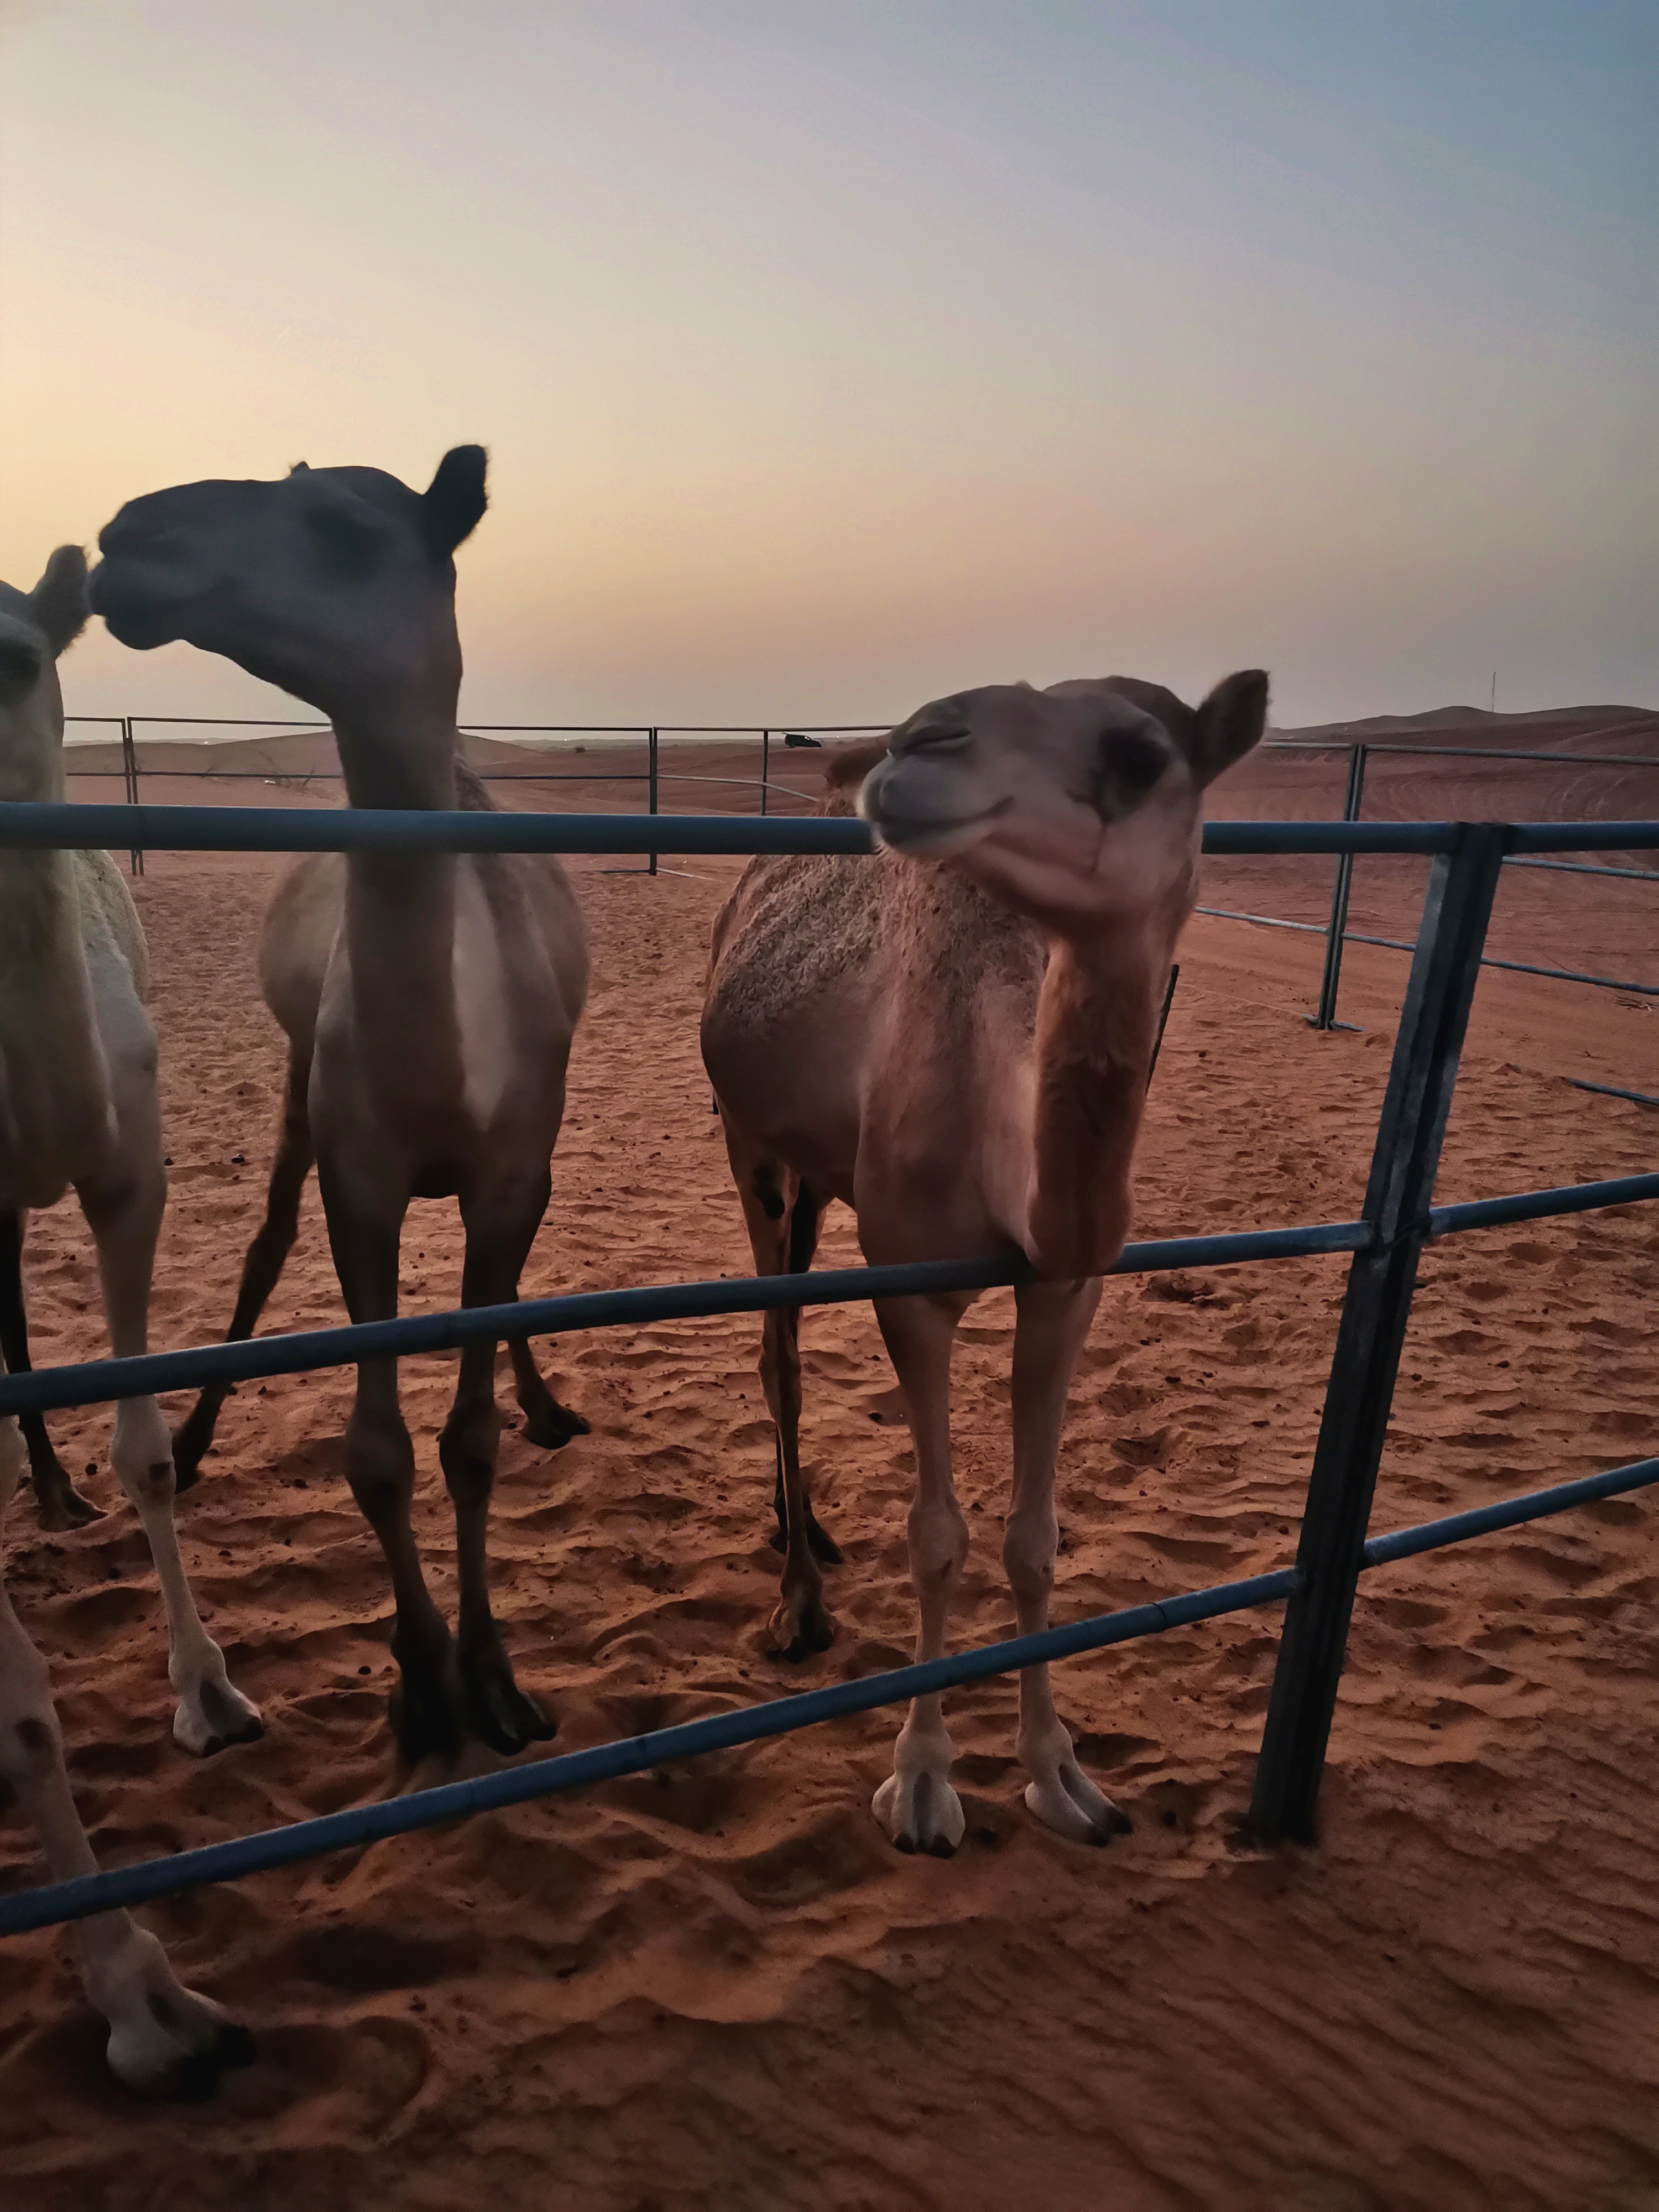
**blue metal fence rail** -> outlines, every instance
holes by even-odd
[[[1259,1836],[1310,1838],[1353,1595],[1362,1571],[1659,1481],[1656,1458],[1372,1539],[1366,1529],[1421,1246],[1443,1236],[1659,1197],[1659,1173],[1432,1207],[1430,1200],[1498,870],[1510,854],[1659,848],[1659,823],[1504,825],[1361,823],[1208,824],[1206,852],[1420,853],[1435,856],[1360,1221],[1149,1242],[1126,1248],[1115,1273],[1347,1253],[1350,1270],[1295,1566],[970,1650],[244,1838],[0,1899],[0,1934],[55,1923],[535,1798],[1266,1603],[1288,1605],[1250,1814]],[[1024,1272],[1014,1258],[612,1290],[0,1376],[0,1414],[286,1372],[514,1335],[1012,1283]],[[857,820],[658,817],[644,832],[637,817],[302,811],[143,807],[143,843],[177,849],[748,853],[866,853],[868,830]],[[106,848],[134,834],[134,808],[0,805],[0,846]]]

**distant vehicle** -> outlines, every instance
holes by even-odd
[[[785,747],[788,749],[822,749],[822,739],[800,732],[787,732],[784,736]]]

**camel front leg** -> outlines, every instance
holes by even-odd
[[[401,1753],[412,1765],[429,1754],[453,1760],[463,1743],[459,1686],[450,1632],[427,1587],[410,1516],[415,1474],[413,1446],[400,1410],[396,1361],[378,1358],[358,1364],[355,1399],[345,1431],[346,1475],[355,1499],[380,1544],[390,1573],[396,1609],[391,1647],[400,1673],[390,1700],[390,1717]],[[393,1318],[397,1313],[398,1248],[405,1200],[361,1190],[324,1155],[319,1158],[319,1180],[335,1267],[353,1323]]]
[[[440,1456],[455,1513],[459,1600],[459,1659],[464,1716],[470,1732],[498,1751],[509,1755],[556,1735],[556,1723],[534,1698],[520,1690],[492,1612],[487,1528],[501,1423],[495,1394],[495,1344],[492,1342],[464,1347],[455,1400],[440,1439]],[[517,1298],[520,1274],[545,1210],[549,1189],[545,1181],[531,1191],[493,1195],[485,1201],[462,1201],[466,1238],[462,1291],[464,1307],[511,1303]]]
[[[1014,1479],[1012,1502],[1005,1525],[1003,1555],[1021,1635],[1048,1628],[1058,1537],[1054,1497],[1058,1453],[1072,1372],[1101,1297],[1101,1282],[1097,1277],[1075,1283],[1037,1283],[1018,1288],[1012,1383]],[[1070,1735],[1055,1711],[1047,1664],[1024,1669],[1020,1675],[1018,1755],[1030,1778],[1025,1793],[1026,1806],[1045,1825],[1073,1840],[1102,1844],[1128,1826],[1127,1820],[1081,1771]]]
[[[174,1739],[192,1753],[204,1756],[231,1742],[255,1739],[263,1732],[258,1708],[229,1682],[222,1651],[201,1623],[179,1552],[173,1510],[175,1479],[167,1428],[153,1397],[121,1400],[117,1406],[111,1455],[116,1474],[141,1519],[157,1572],[169,1632],[169,1679],[179,1698],[173,1725]],[[155,1247],[166,1194],[158,1152],[153,1170],[148,1164],[129,1181],[110,1187],[83,1182],[77,1192],[96,1243],[112,1350],[117,1358],[141,1355],[148,1350],[148,1309]]]
[[[94,1915],[75,1924],[85,1994],[108,2022],[107,2062],[119,2080],[143,2094],[195,2100],[211,2094],[221,2069],[250,2063],[253,2039],[219,2005],[185,1987],[174,1975],[159,1941],[123,1911]],[[96,1874],[97,1863],[73,1802],[46,1664],[16,1617],[0,1573],[0,1778],[38,1837],[53,1881]],[[27,1457],[15,1422],[0,1419],[0,1522]]]
[[[920,1618],[915,1657],[918,1662],[944,1656],[949,1612],[968,1552],[969,1531],[953,1486],[950,1427],[950,1365],[953,1340],[965,1301],[912,1298],[876,1302],[877,1316],[904,1397],[916,1458],[918,1481],[908,1522],[909,1557]],[[962,1840],[965,1816],[950,1778],[954,1748],[943,1717],[942,1697],[935,1693],[915,1698],[896,1743],[894,1774],[878,1788],[872,1804],[874,1816],[899,1850],[951,1856]]]

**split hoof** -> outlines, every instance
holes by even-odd
[[[518,1687],[504,1654],[497,1653],[470,1668],[464,1659],[461,1667],[463,1711],[467,1733],[501,1754],[510,1756],[556,1735],[557,1724],[536,1699]]]
[[[905,1776],[894,1773],[878,1789],[872,1803],[872,1815],[897,1850],[908,1855],[921,1852],[945,1858],[953,1856],[965,1832],[965,1818],[959,1797],[945,1778],[926,1771]]]
[[[222,2073],[251,2065],[257,2055],[253,2035],[216,2003],[179,1983],[159,1942],[146,1930],[133,1928],[130,1939],[89,1991],[110,2023],[106,2058],[113,2075],[134,2094],[153,2101],[203,2102],[214,2094]]]
[[[40,1527],[50,1533],[62,1533],[88,1525],[106,1516],[103,1510],[78,1492],[60,1468],[58,1481],[36,1486],[37,1517]]]
[[[1060,1763],[1051,1773],[1029,1783],[1024,1796],[1027,1808],[1042,1824],[1067,1839],[1097,1847],[1106,1845],[1113,1837],[1131,1832],[1131,1820],[1096,1787],[1073,1759]]]
[[[768,1654],[793,1664],[830,1649],[836,1635],[835,1621],[819,1597],[815,1596],[781,1602],[769,1622],[765,1640]]]
[[[198,1685],[194,1698],[181,1698],[174,1719],[173,1734],[180,1746],[195,1756],[206,1758],[234,1744],[259,1740],[264,1730],[259,1709],[222,1674],[219,1679],[206,1678]]]
[[[529,1441],[541,1449],[556,1451],[568,1443],[574,1437],[591,1434],[591,1425],[580,1414],[550,1398],[546,1404],[526,1413],[525,1433]]]

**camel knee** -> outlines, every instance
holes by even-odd
[[[365,1419],[354,1412],[346,1431],[346,1473],[354,1499],[372,1526],[407,1516],[414,1483],[414,1456],[411,1439],[401,1419]]]
[[[110,1458],[119,1482],[143,1520],[158,1512],[171,1511],[177,1486],[170,1436],[158,1407],[152,1399],[125,1401],[118,1407]]]
[[[449,1495],[457,1504],[488,1498],[492,1487],[501,1418],[492,1395],[486,1401],[453,1410],[439,1438],[440,1459]]]
[[[3,1654],[4,1681],[0,1686],[0,1778],[16,1799],[27,1806],[36,1802],[52,1774],[63,1766],[62,1737],[51,1697],[49,1674],[44,1659],[19,1630],[15,1638],[8,1637]]]
[[[913,1506],[908,1522],[909,1552],[913,1584],[919,1598],[948,1595],[958,1581],[969,1552],[969,1529],[964,1517],[953,1499],[948,1505]]]
[[[1046,1603],[1052,1592],[1058,1543],[1058,1522],[1051,1508],[1039,1514],[1011,1516],[1005,1525],[1002,1557],[1010,1586],[1018,1603],[1033,1604]]]

